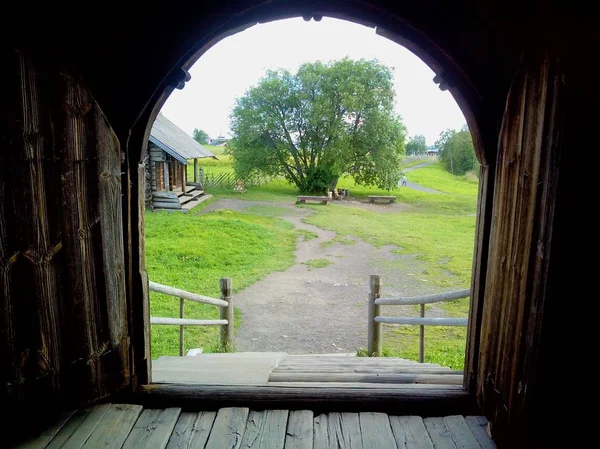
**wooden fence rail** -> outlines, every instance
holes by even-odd
[[[185,326],[221,326],[221,344],[223,348],[232,348],[234,341],[234,308],[231,294],[232,288],[232,282],[230,278],[222,278],[220,281],[221,299],[200,295],[150,281],[149,286],[149,290],[159,293],[180,298],[180,314],[179,318],[158,317],[150,317],[151,324],[162,325],[176,325],[180,327],[179,350],[180,356],[184,356],[184,330]],[[220,319],[214,320],[185,319],[184,314],[184,308],[185,300],[203,303],[220,307]]]
[[[207,191],[221,189],[233,190],[237,187],[241,185],[244,187],[248,187],[259,186],[270,182],[273,178],[261,175],[255,175],[249,176],[243,179],[237,178],[234,172],[229,172],[213,173],[207,170],[201,170],[199,185],[202,185],[203,189]]]
[[[381,298],[382,286],[380,275],[370,275],[370,289],[368,301],[368,345],[367,350],[369,356],[382,356],[382,324],[420,325],[419,340],[419,363],[424,363],[424,354],[425,326],[468,326],[468,318],[425,318],[425,304],[454,300],[469,297],[471,293],[469,289],[415,297]],[[395,317],[381,316],[381,309],[382,305],[420,305],[420,317]]]

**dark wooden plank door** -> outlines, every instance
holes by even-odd
[[[119,142],[99,107],[81,79],[67,69],[28,51],[11,51],[4,59],[8,64],[5,90],[13,94],[3,106],[0,134],[0,282],[0,380],[3,386],[0,400],[7,408],[14,404],[15,417],[21,412],[34,414],[60,407],[89,403],[126,387],[130,381],[129,335],[125,275],[121,180],[121,151]]]
[[[516,75],[509,93],[500,134],[494,189],[493,214],[490,236],[488,268],[486,278],[476,388],[477,399],[491,422],[496,435],[510,435],[512,442],[518,441],[521,435],[527,431],[525,417],[539,374],[536,368],[536,360],[541,342],[541,317],[545,306],[553,228],[560,153],[559,141],[562,82],[560,59],[551,51],[536,49],[524,53],[521,67]]]

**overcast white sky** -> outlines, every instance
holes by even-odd
[[[206,52],[190,69],[191,79],[181,91],[175,90],[162,108],[162,113],[190,135],[194,128],[204,129],[212,138],[222,135],[229,137],[228,119],[236,98],[242,96],[248,88],[256,84],[268,69],[284,68],[294,72],[303,62],[337,60],[347,56],[353,59],[375,59],[395,69],[396,110],[401,114],[409,136],[423,133],[429,146],[436,141],[440,133],[447,128],[460,129],[466,122],[462,113],[450,93],[441,91],[432,80],[435,74],[416,56],[403,47],[376,34],[374,29],[337,19],[323,18],[321,22],[307,22],[300,18],[258,25],[221,41]]]

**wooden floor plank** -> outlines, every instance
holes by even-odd
[[[436,417],[434,418],[425,418],[423,421],[433,443],[435,449],[457,449],[456,445],[453,440],[451,434],[444,423],[442,417]]]
[[[328,418],[326,414],[322,414],[315,417],[313,423],[313,445],[314,449],[329,449],[328,424]]]
[[[206,445],[206,449],[237,449],[241,447],[242,440],[244,433],[249,412],[249,408],[221,408],[218,412],[209,437],[208,441]]]
[[[78,449],[82,447],[100,422],[112,404],[101,404],[77,411],[65,425],[60,430],[47,447],[49,449]]]
[[[359,417],[358,413],[328,413],[328,429],[329,449],[363,449]]]
[[[290,411],[288,419],[284,449],[313,449],[313,424],[314,416],[312,411],[306,410],[299,410],[295,411]]]
[[[462,416],[456,415],[443,417],[444,424],[450,433],[455,444],[458,449],[481,449],[480,445]]]
[[[415,416],[390,416],[389,418],[392,429],[398,448],[399,449],[435,449],[421,417]]]
[[[204,449],[216,417],[217,412],[201,412],[197,413],[185,412],[180,415],[168,442],[167,449]]]
[[[104,447],[115,447],[119,448],[122,446],[138,418],[142,412],[142,406],[127,404],[112,404],[93,431],[83,447],[85,449],[94,449]]]
[[[243,438],[241,447],[245,449],[283,449],[284,445],[288,418],[289,410],[266,410],[264,411],[251,411],[248,418]]]
[[[166,409],[148,409],[144,410],[138,419],[125,442],[123,449],[165,449],[165,448],[173,430],[181,412],[181,408],[168,408]]]
[[[76,411],[71,411],[62,415],[57,422],[52,425],[46,429],[39,435],[17,446],[18,449],[43,449],[48,445],[61,429],[69,420]]]
[[[396,448],[396,444],[391,427],[388,415],[381,413],[361,412],[359,415],[363,447],[365,449]]]
[[[482,449],[496,449],[495,443],[493,442],[488,434],[487,429],[488,422],[486,418],[482,416],[466,416],[465,420],[471,431],[476,438],[480,445]]]

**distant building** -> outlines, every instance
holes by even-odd
[[[218,137],[211,139],[209,139],[209,144],[212,145],[216,146],[217,145],[222,145],[226,143],[227,142],[227,138],[223,136],[218,136]]]
[[[433,158],[437,158],[439,154],[439,150],[433,146],[429,146],[427,151],[426,154],[429,157]]]
[[[197,160],[201,158],[216,158],[214,154],[191,137],[160,113],[153,124],[148,143],[148,159],[146,165],[146,175],[147,181],[146,202],[148,206],[161,209],[189,209],[199,202],[203,193],[197,178]],[[194,160],[194,178],[192,183],[187,181],[187,165],[190,160]]]

